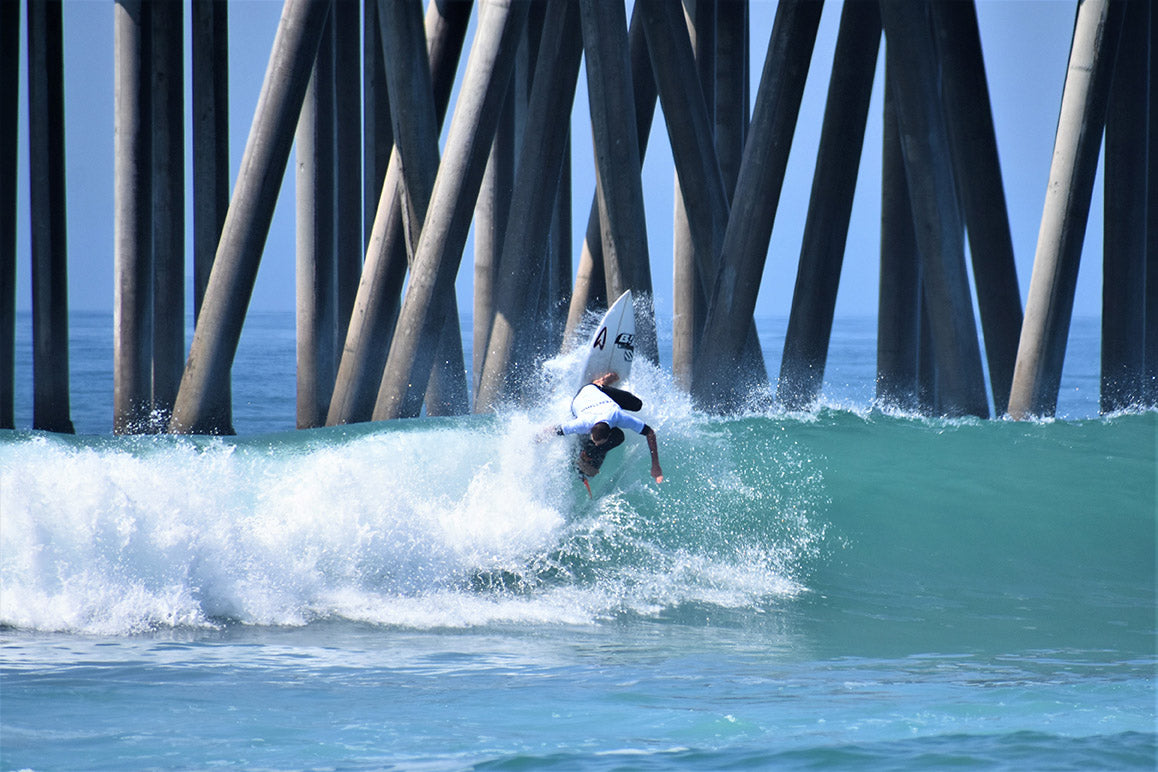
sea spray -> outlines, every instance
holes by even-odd
[[[7,433],[0,442],[3,525],[1,623],[18,628],[124,634],[169,627],[212,627],[228,624],[299,625],[333,617],[402,626],[468,626],[503,621],[590,623],[624,614],[661,615],[691,603],[746,609],[800,591],[800,569],[816,536],[808,524],[809,503],[797,500],[798,478],[764,447],[757,463],[741,470],[726,452],[696,453],[714,442],[712,423],[656,398],[650,420],[660,428],[670,483],[652,484],[637,450],[618,460],[621,488],[590,502],[572,478],[569,443],[540,438],[545,413],[430,420],[309,431],[238,440],[150,437],[111,440]],[[768,473],[794,482],[769,486]]]

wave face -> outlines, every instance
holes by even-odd
[[[786,645],[836,651],[1105,647],[1151,654],[1155,625],[1155,447],[1158,413],[1086,421],[1030,423],[947,421],[828,409],[805,415],[757,414],[723,420],[698,414],[659,374],[641,366],[633,386],[645,401],[644,418],[658,430],[666,483],[651,483],[643,439],[633,437],[610,458],[591,501],[569,469],[570,445],[562,439],[539,440],[539,429],[565,412],[569,393],[557,388],[538,411],[453,419],[427,419],[235,439],[157,437],[101,438],[0,431],[0,626],[121,636],[168,628],[216,628],[229,625],[296,626],[332,619],[410,629],[513,625],[596,625],[641,619],[690,625],[769,625],[784,633]]]

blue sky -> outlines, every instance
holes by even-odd
[[[1070,0],[978,0],[978,13],[1023,304],[1028,290],[1076,6]],[[112,310],[113,293],[113,4],[105,0],[72,0],[64,3],[70,305],[77,310]],[[841,4],[830,1],[825,7],[761,287],[757,314],[787,315],[791,299]],[[875,315],[879,234],[879,188],[883,69],[879,61],[837,308],[837,316]],[[282,6],[280,0],[233,0],[230,5],[231,166],[236,174]],[[672,161],[665,128],[658,112],[643,170],[649,244],[657,311],[663,317],[670,315],[671,281]],[[251,305],[254,310],[291,310],[294,302],[294,197],[292,173],[285,179]],[[574,253],[577,257],[594,185],[585,83],[581,73],[573,118]],[[1075,304],[1075,315],[1100,314],[1101,215],[1102,181],[1098,175]],[[27,115],[22,102],[19,183],[17,304],[21,310],[30,308],[27,176]],[[751,7],[752,65],[754,96],[775,11],[775,2],[754,1]],[[471,245],[468,241],[459,280],[460,311],[469,312]],[[26,79],[22,72],[21,94],[26,99]]]

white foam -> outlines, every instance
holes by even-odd
[[[536,410],[506,413],[498,418],[405,422],[340,433],[305,432],[253,443],[159,437],[89,441],[11,433],[0,441],[0,624],[22,628],[121,635],[172,627],[210,627],[223,624],[300,625],[324,617],[417,628],[514,624],[591,624],[624,613],[652,615],[688,602],[733,607],[765,604],[801,591],[791,562],[802,546],[786,541],[761,544],[761,533],[726,546],[702,543],[703,535],[726,525],[732,505],[782,506],[741,479],[717,427],[696,413],[665,372],[645,362],[636,362],[629,385],[644,401],[643,419],[658,430],[670,482],[658,488],[646,477],[646,450],[624,459],[617,492],[590,503],[569,474],[569,443],[539,436],[543,426],[558,420],[574,390],[565,373],[579,365],[573,355],[551,363],[558,373],[549,397]],[[723,442],[707,459],[696,454]]]

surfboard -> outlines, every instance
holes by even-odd
[[[635,325],[632,295],[630,289],[621,295],[607,311],[589,342],[577,389],[608,372],[616,372],[621,383],[628,379],[634,355],[634,343]]]
[[[604,315],[589,342],[577,387],[581,388],[606,373],[613,372],[618,375],[617,386],[628,379],[634,355],[634,335],[635,329],[633,300],[629,289],[616,300]],[[594,497],[588,477],[579,471],[579,475],[590,497]]]

